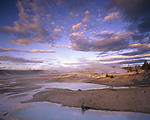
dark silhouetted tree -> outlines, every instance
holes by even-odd
[[[146,71],[149,71],[150,69],[150,64],[146,61],[148,60],[145,60],[143,66],[142,64],[142,69]]]

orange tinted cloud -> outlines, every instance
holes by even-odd
[[[25,46],[35,42],[44,42],[42,40],[33,38],[22,38],[24,39],[12,40],[11,41],[11,42],[17,44],[17,45],[21,45]]]
[[[104,21],[106,21],[111,19],[115,19],[119,18],[119,12],[114,12],[112,13],[111,13],[104,17]]]
[[[87,10],[85,12],[86,15],[90,14],[90,12],[91,11]]]
[[[52,53],[56,51],[51,50],[42,50],[32,49],[34,50],[30,50],[27,52],[34,53]]]
[[[130,44],[129,47],[146,47],[150,48],[150,44],[145,44],[137,43],[135,44]]]
[[[105,61],[118,60],[130,59],[134,59],[146,57],[150,57],[150,54],[141,54],[141,55],[127,56],[113,56],[101,58],[91,59],[91,61]]]
[[[52,50],[41,50],[35,49],[29,50],[25,50],[13,48],[6,48],[0,47],[0,52],[20,52],[33,53],[54,53],[56,51]]]

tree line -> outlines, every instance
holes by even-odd
[[[128,70],[128,72],[133,72],[134,71],[138,73],[138,71],[143,70],[147,72],[150,71],[150,62],[149,64],[147,60],[145,60],[143,64],[144,65],[139,66],[141,65],[137,65],[133,67],[129,66],[128,67],[124,67],[124,69]]]
[[[150,69],[150,63],[147,62],[147,60],[145,60],[143,66],[142,64],[141,69],[146,70],[144,71],[149,71]]]

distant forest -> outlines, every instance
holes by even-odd
[[[122,67],[127,70],[129,71],[127,72],[134,72],[132,71],[140,72],[138,71],[143,70],[147,72],[150,71],[150,63],[147,62],[147,60],[145,60],[142,66],[138,65],[137,65],[134,67],[129,66],[127,67]]]

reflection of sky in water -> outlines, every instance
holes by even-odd
[[[29,106],[29,107],[24,107],[26,108],[17,111],[12,114],[11,117],[16,118],[22,118],[26,120],[146,120],[150,119],[150,115],[148,114],[139,113],[129,112],[117,112],[103,111],[89,110],[83,113],[79,108],[76,108],[62,107],[59,105],[49,103],[43,102],[45,103],[30,103],[33,105],[31,106],[30,107],[29,104],[25,104]]]
[[[79,82],[78,84],[78,82],[66,83],[56,82],[52,82],[54,83],[50,83],[38,84],[38,85],[42,86],[43,89],[48,88],[58,88],[65,89],[76,90],[81,89],[82,90],[97,89],[101,89],[108,88],[108,86],[104,85],[95,84],[89,83],[83,83]]]
[[[31,98],[33,94],[37,93],[39,91],[43,90],[47,88],[60,88],[76,90],[80,89],[84,90],[91,89],[99,89],[108,88],[109,86],[93,84],[89,83],[60,83],[54,82],[56,83],[49,83],[39,84],[43,87],[38,89],[32,90],[30,90],[26,92],[15,94],[10,95],[9,96],[10,92],[8,92],[4,94],[0,94],[0,118],[4,116],[1,115],[6,112],[8,112],[8,115],[5,117],[10,117],[10,120],[149,120],[150,118],[150,114],[137,113],[129,112],[119,112],[103,111],[89,110],[83,113],[80,108],[76,108],[62,107],[60,105],[56,104],[48,103],[44,102],[36,103],[28,103],[24,104],[20,103],[20,102]]]
[[[85,90],[100,89],[111,88],[111,86],[110,86],[98,84],[88,83],[74,82],[69,83],[55,82],[51,82],[53,83],[49,83],[37,84],[40,85],[42,88],[39,90],[43,90],[47,88],[58,88],[63,89],[78,90],[78,89]],[[129,87],[112,87],[115,89],[127,88]]]

